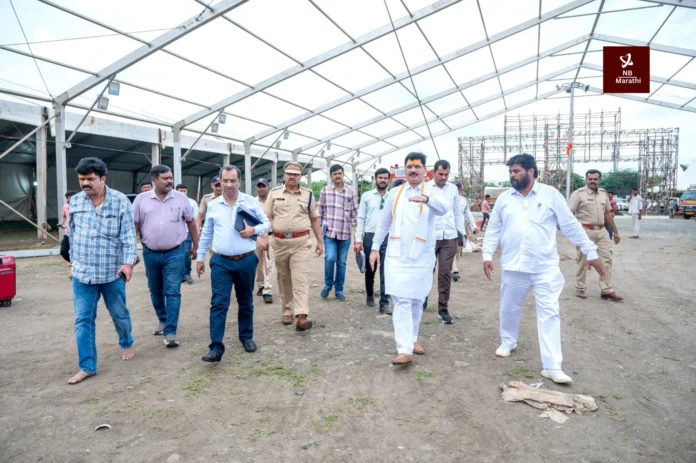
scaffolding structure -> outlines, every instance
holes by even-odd
[[[666,205],[670,195],[676,188],[679,128],[654,128],[621,130],[621,109],[617,111],[600,111],[574,115],[572,154],[575,163],[612,162],[614,171],[619,169],[619,162],[638,162],[641,181],[640,190],[642,197],[652,204]],[[458,156],[460,179],[468,197],[477,198],[483,192],[486,165],[504,165],[511,156],[521,153],[529,153],[537,159],[540,180],[561,190],[565,189],[568,160],[568,145],[570,121],[569,115],[559,113],[555,115],[505,115],[503,134],[468,137],[459,137],[458,142]]]

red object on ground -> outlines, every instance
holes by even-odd
[[[6,256],[0,256],[0,306],[10,306],[12,300],[16,294],[16,266],[14,257]]]

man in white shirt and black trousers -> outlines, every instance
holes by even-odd
[[[362,194],[359,205],[355,241],[355,252],[357,253],[363,250],[367,260],[370,254],[379,216],[384,208],[387,195],[390,173],[386,168],[380,168],[375,173],[376,188]],[[389,306],[389,296],[385,291],[385,274],[384,265],[388,239],[385,239],[379,249],[380,257],[379,273],[380,277],[380,290],[379,313],[391,315],[392,311]],[[367,296],[366,305],[370,307],[375,307],[374,292],[375,269],[367,263],[365,267],[365,284]]]
[[[588,269],[594,267],[602,277],[606,273],[597,254],[597,247],[587,236],[582,227],[570,210],[564,198],[555,188],[537,182],[538,172],[535,160],[530,154],[522,154],[511,157],[507,162],[512,189],[506,191],[498,197],[489,222],[483,245],[483,271],[490,281],[494,268],[492,257],[498,246],[502,248],[500,263],[502,269],[501,284],[500,327],[501,345],[496,351],[497,357],[508,357],[516,348],[522,307],[529,289],[533,289],[537,311],[538,336],[543,367],[541,375],[558,383],[569,383],[573,380],[562,371],[561,329],[559,307],[559,299],[565,280],[560,270],[556,239],[557,226],[587,257]]]

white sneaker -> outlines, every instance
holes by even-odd
[[[550,379],[554,382],[560,384],[567,384],[572,383],[572,378],[564,373],[561,369],[547,370],[545,369],[541,371],[541,376],[545,378]]]
[[[505,358],[509,356],[511,352],[517,348],[517,344],[515,343],[512,347],[508,347],[504,345],[501,344],[498,348],[495,353],[496,356]]]

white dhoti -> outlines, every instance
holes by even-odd
[[[565,281],[559,267],[555,266],[542,273],[528,273],[503,270],[501,278],[500,335],[502,345],[511,348],[517,343],[522,308],[530,288],[532,288],[536,304],[538,337],[542,363],[544,369],[561,369],[562,363],[561,333],[559,300]]]
[[[640,231],[639,218],[639,214],[637,213],[633,213],[632,215],[633,229],[633,235],[631,236],[639,236]]]

